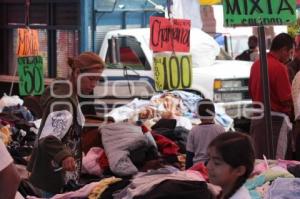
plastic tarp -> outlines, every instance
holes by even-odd
[[[174,18],[185,19],[190,19],[191,21],[191,26],[194,27],[202,29],[202,22],[200,12],[200,6],[198,0],[173,0],[173,5],[172,14]]]
[[[221,0],[199,0],[199,3],[202,5],[208,5],[221,4]]]
[[[190,51],[192,55],[192,59],[193,67],[196,67],[209,66],[213,64],[216,58],[220,51],[220,47],[216,41],[212,37],[205,33],[201,30],[196,28],[191,29],[190,45],[191,49]]]

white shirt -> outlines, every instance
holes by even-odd
[[[298,72],[295,76],[293,81],[292,84],[292,96],[294,108],[295,120],[300,119],[300,73]]]
[[[249,192],[246,188],[245,186],[241,186],[229,199],[251,199],[250,193]]]

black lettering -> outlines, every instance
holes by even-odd
[[[295,12],[292,8],[292,7],[287,0],[281,0],[279,8],[277,12],[277,14],[279,14],[283,11],[285,10],[290,11],[290,14],[293,15],[295,14]],[[284,2],[286,7],[282,7],[284,6]]]
[[[185,33],[183,37],[183,42],[182,43],[187,45],[189,48],[190,44],[190,30],[188,29],[184,31]]]
[[[255,18],[250,18],[249,20],[249,24],[252,25],[257,25],[257,22]]]
[[[151,42],[153,46],[158,46],[159,44],[159,35],[156,39],[155,36],[155,32],[160,31],[160,28],[161,22],[157,20],[154,20],[154,21],[151,28],[151,38],[152,38]]]
[[[271,1],[272,0],[267,0],[268,13],[271,14],[273,14],[272,6]]]
[[[253,4],[253,6],[250,12],[250,16],[251,15],[253,14],[256,9],[257,11],[257,13],[263,13],[263,10],[260,8],[259,3],[260,0],[251,0]]]
[[[248,0],[244,0],[244,12],[246,16],[248,13],[248,2],[247,4]]]
[[[21,65],[25,65],[26,63],[26,58],[22,57],[23,58],[18,58],[18,64]]]
[[[168,80],[167,72],[167,68],[166,63],[167,65],[166,57],[163,57],[163,66],[164,78],[163,89],[169,89]]]
[[[33,70],[33,74],[34,78],[35,78],[33,83],[34,85],[34,91],[37,95],[38,94],[42,91],[42,81],[43,81],[41,72],[37,66],[34,66]],[[36,86],[38,83],[39,87],[37,89]]]
[[[175,56],[171,56],[169,62],[169,68],[170,82],[170,86],[172,89],[176,89],[179,88],[180,82],[180,77],[181,77],[180,75],[179,62],[177,57]],[[173,80],[172,65],[174,59],[176,67],[177,73],[177,82],[178,83],[174,84]]]
[[[242,19],[241,22],[242,25],[247,25],[247,19]]]
[[[236,14],[236,11],[238,15],[241,15],[241,12],[239,4],[239,0],[234,0],[233,3],[232,7],[230,3],[232,2],[230,0],[226,0],[227,7],[226,12],[226,14]]]
[[[182,56],[181,59],[180,63],[181,69],[181,80],[182,88],[187,88],[191,87],[192,81],[191,67],[190,66],[191,64],[189,59],[188,56]],[[184,72],[186,72],[186,70],[184,70],[183,65],[184,67],[184,63],[185,59],[188,64],[187,65],[188,69],[187,67],[188,73],[188,80],[187,84],[185,84],[183,76]]]

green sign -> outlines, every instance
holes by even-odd
[[[166,56],[158,55],[156,56],[155,56],[153,61],[154,65],[154,72],[155,86],[157,91],[166,90],[170,90],[190,88],[192,83],[192,66],[191,55],[174,56],[174,55],[170,56]]]
[[[41,95],[44,91],[44,86],[43,65],[43,61],[41,56],[32,56],[28,57],[19,57],[18,60],[18,64],[19,84],[19,93],[21,96],[32,95]]]
[[[223,0],[224,24],[224,26],[248,26],[271,25],[281,25],[293,23],[296,21],[296,0]]]

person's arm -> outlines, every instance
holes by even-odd
[[[186,164],[185,165],[186,169],[188,169],[193,166],[193,163],[194,153],[189,151],[186,151]]]
[[[13,164],[13,160],[7,150],[0,137],[0,198],[7,199],[14,198],[20,182],[20,178],[16,169],[14,165]]]
[[[20,178],[16,169],[12,162],[11,164],[8,165],[4,170],[0,171],[0,190],[1,196],[0,198],[11,199],[15,198],[16,193],[19,186],[20,180]]]
[[[69,129],[73,124],[74,121],[72,113],[74,113],[71,102],[62,100],[54,100],[50,102],[52,105],[52,112],[48,116],[44,124],[44,126],[39,137],[39,146],[44,152],[44,153],[53,158],[53,161],[58,165],[62,166],[63,169],[67,171],[73,171],[75,168],[75,161],[72,154],[71,149],[64,144],[61,140],[69,131]],[[64,127],[61,123],[65,123]],[[76,113],[75,116],[76,118]]]
[[[59,139],[53,136],[48,136],[42,139],[41,138],[39,145],[46,154],[52,157],[53,157],[53,161],[59,165],[62,166],[65,171],[73,171],[75,168],[75,161],[69,148],[64,145]]]

